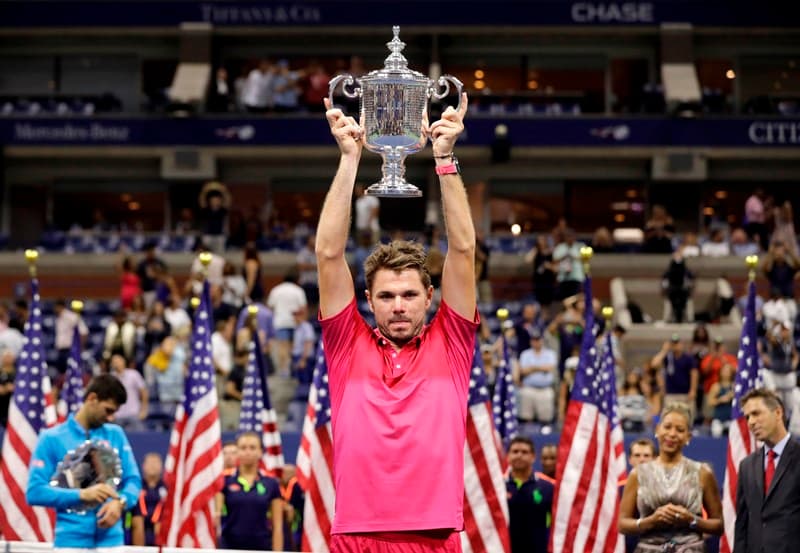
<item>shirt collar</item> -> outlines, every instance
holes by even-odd
[[[788,442],[791,437],[791,434],[787,432],[783,439],[780,440],[773,448],[769,448],[769,447],[765,445],[764,454],[767,455],[770,449],[774,450],[779,459],[782,455],[784,450]]]

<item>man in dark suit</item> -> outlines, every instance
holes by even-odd
[[[788,553],[797,551],[797,537],[800,526],[800,445],[792,439],[786,428],[783,404],[774,392],[764,389],[754,389],[742,398],[742,409],[748,425],[757,440],[765,445],[745,458],[740,464],[737,491],[737,516],[735,526],[734,553]]]

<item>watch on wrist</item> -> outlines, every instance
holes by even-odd
[[[696,515],[695,514],[689,524],[689,528],[694,529],[696,529],[698,525],[698,519]]]
[[[120,504],[123,510],[127,507],[127,499],[123,496],[120,495],[119,497],[115,498]]]
[[[435,169],[437,175],[461,174],[460,163],[455,155],[449,155],[451,163],[443,165],[438,165]]]

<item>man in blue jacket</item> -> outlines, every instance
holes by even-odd
[[[123,385],[113,375],[101,375],[92,379],[85,391],[84,404],[62,424],[42,432],[32,457],[26,497],[29,504],[54,508],[57,512],[54,547],[85,548],[124,546],[123,512],[137,500],[141,487],[141,477],[130,445],[121,427],[110,423],[119,407],[126,401],[127,395]],[[50,485],[59,463],[88,440],[99,445],[111,446],[119,455],[122,474],[118,489],[107,483],[99,483],[81,488],[56,487]]]

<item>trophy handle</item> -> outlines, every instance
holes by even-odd
[[[343,82],[342,91],[345,97],[352,99],[360,96],[361,91],[361,87],[355,87],[355,80],[352,75],[347,74],[344,74],[333,77],[329,82],[329,100],[332,107],[334,104],[333,95],[339,84]],[[353,88],[350,92],[347,87]]]
[[[456,89],[458,97],[458,103],[455,108],[457,112],[461,108],[463,84],[460,80],[453,76],[449,75],[441,75],[437,81],[437,88],[442,89],[441,92],[434,90],[432,94],[435,99],[440,100],[446,97],[450,92],[450,84],[452,83]]]

